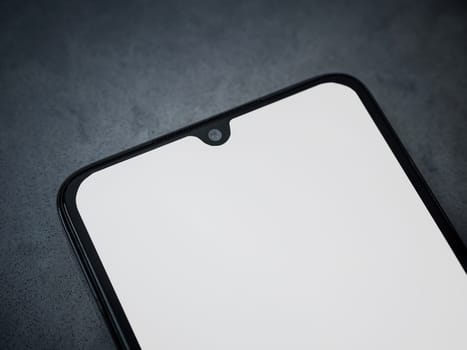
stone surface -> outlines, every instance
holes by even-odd
[[[467,3],[461,0],[410,2],[397,0],[384,2],[280,1],[172,1],[165,3],[142,1],[1,1],[0,10],[0,349],[112,349],[114,345],[61,226],[56,210],[56,193],[63,179],[79,167],[306,78],[329,72],[345,72],[360,78],[371,90],[454,224],[467,241],[467,90]]]

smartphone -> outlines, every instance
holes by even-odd
[[[60,216],[118,347],[126,349],[296,349],[467,349],[467,250],[460,237],[446,217],[377,104],[361,82],[347,75],[332,74],[305,81],[85,167],[68,178],[61,188],[58,198]]]

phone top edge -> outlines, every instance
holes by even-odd
[[[356,78],[350,75],[342,73],[330,73],[304,80],[260,97],[233,108],[188,125],[135,146],[129,148],[111,155],[80,168],[66,178],[60,187],[58,194],[58,200],[63,197],[60,192],[67,192],[68,185],[76,181],[82,181],[88,176],[94,172],[155,148],[174,141],[188,135],[193,131],[209,124],[216,120],[225,119],[232,119],[238,116],[246,113],[295,94],[312,87],[325,83],[337,83],[349,87],[361,97],[359,93],[360,90],[366,94],[370,94],[368,90],[362,82]]]

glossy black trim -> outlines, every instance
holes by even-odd
[[[194,135],[203,138],[209,128],[217,127],[229,133],[228,126],[229,121],[233,118],[322,83],[333,82],[348,86],[357,93],[386,141],[449,244],[465,271],[467,271],[467,248],[436,200],[423,178],[374,99],[365,86],[358,80],[350,76],[342,74],[329,74],[302,82],[215,116],[109,157],[85,167],[72,174],[62,185],[58,194],[58,201],[59,213],[67,233],[103,313],[109,325],[117,345],[124,349],[140,349],[139,345],[113,288],[78,212],[75,199],[78,188],[84,179],[94,172],[189,135]],[[210,143],[208,139],[203,141]]]

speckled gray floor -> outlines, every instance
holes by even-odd
[[[364,81],[372,91],[455,225],[467,242],[467,3],[463,1],[345,1],[229,1],[182,2],[116,1],[1,1],[0,9],[0,349],[112,349],[113,344],[59,221],[55,201],[57,190],[66,176],[81,166],[308,77],[334,71],[351,73]]]

